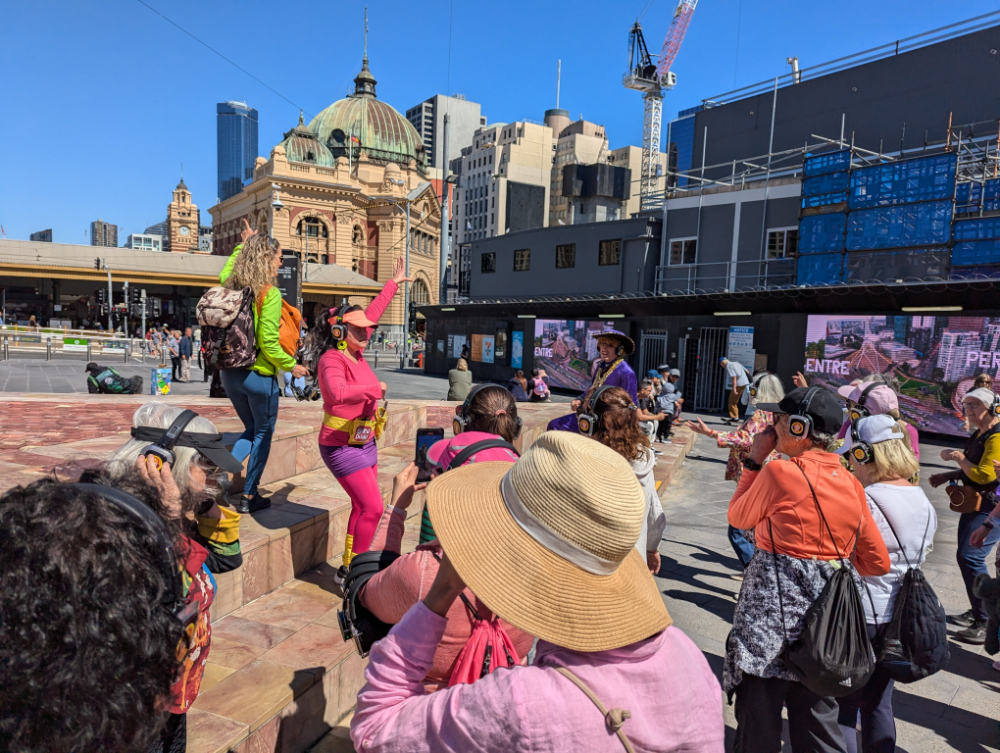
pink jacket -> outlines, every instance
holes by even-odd
[[[701,652],[680,629],[672,626],[647,640],[619,649],[589,653],[573,651],[540,641],[535,665],[497,671],[471,685],[459,685],[426,695],[422,685],[447,622],[420,602],[414,606],[384,640],[375,644],[350,729],[357,751],[408,753],[490,753],[586,751],[596,753],[624,753],[621,741],[611,732],[599,710],[585,694],[553,668],[565,665],[587,684],[607,708],[623,708],[632,713],[622,728],[637,752],[723,753],[724,737],[721,688]]]
[[[365,359],[363,353],[359,353],[357,363],[351,360],[338,349],[330,349],[319,359],[318,376],[325,414],[351,420],[363,417],[370,418],[374,416],[378,400],[382,397],[379,381]],[[364,312],[370,321],[378,322],[398,289],[397,283],[390,279]],[[326,426],[321,426],[319,445],[340,446],[349,443],[346,431],[335,431]],[[369,338],[375,328],[368,328]]]

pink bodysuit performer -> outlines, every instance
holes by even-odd
[[[350,497],[352,503],[342,563],[335,580],[342,583],[353,556],[368,551],[384,509],[382,497],[377,478],[376,427],[380,420],[378,401],[385,398],[386,385],[379,381],[364,357],[364,351],[379,320],[401,284],[411,280],[406,277],[404,260],[399,258],[393,276],[367,308],[362,310],[360,306],[344,306],[324,311],[317,319],[317,336],[324,352],[318,363],[318,381],[322,394],[324,409],[323,425],[319,437],[320,453],[327,466]]]

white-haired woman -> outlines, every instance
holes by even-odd
[[[896,599],[907,570],[921,565],[932,545],[937,525],[936,513],[923,490],[908,480],[917,473],[918,465],[902,423],[887,413],[860,418],[849,431],[847,440],[837,453],[847,456],[854,474],[864,487],[868,506],[885,544],[891,563],[889,573],[877,576],[864,576],[863,602],[869,636],[876,645],[891,621]],[[839,698],[839,723],[844,734],[848,753],[857,753],[857,729],[860,712],[862,751],[894,750],[896,733],[892,707],[893,681],[881,663],[877,661],[874,673],[867,683],[849,696]],[[863,442],[871,446],[870,458],[862,463],[850,450]]]
[[[277,377],[279,371],[290,372],[294,378],[307,376],[308,369],[283,350],[279,342],[279,329],[282,306],[282,297],[275,278],[281,266],[282,252],[276,241],[266,238],[251,230],[244,219],[243,242],[236,247],[220,274],[220,280],[226,288],[236,290],[251,287],[254,297],[253,316],[258,357],[252,367],[223,369],[220,373],[222,383],[245,429],[232,450],[233,456],[247,463],[243,493],[236,506],[240,513],[249,513],[270,507],[270,500],[260,495],[257,488],[268,459],[277,417],[280,392]]]
[[[743,470],[743,461],[749,456],[754,439],[758,434],[773,425],[773,415],[768,411],[754,410],[738,428],[731,432],[721,432],[709,428],[700,417],[688,422],[687,426],[697,433],[713,438],[720,448],[730,447],[730,454],[726,465],[725,478],[738,484]],[[786,396],[783,387],[777,376],[766,372],[757,376],[750,387],[750,404],[765,403],[778,403]],[[744,571],[753,555],[754,547],[750,539],[742,532],[730,526],[728,532],[728,538]],[[765,462],[775,459],[780,455],[773,451]]]
[[[162,735],[153,752],[183,750],[186,736],[186,712],[197,697],[209,651],[211,635],[209,611],[215,595],[215,581],[211,574],[231,571],[242,564],[239,536],[240,514],[218,504],[221,494],[218,482],[224,472],[238,472],[242,465],[224,448],[222,435],[211,422],[191,411],[156,401],[143,404],[133,415],[132,436],[107,462],[106,471],[111,478],[127,476],[138,468],[142,476],[159,490],[163,508],[156,511],[168,526],[179,533],[178,562],[187,603],[198,610],[190,647],[171,690],[168,718]],[[155,460],[145,455],[150,445],[159,446],[160,459],[173,457],[173,463],[165,462],[158,468]],[[164,437],[171,426],[180,430],[172,444]]]

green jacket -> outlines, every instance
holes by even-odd
[[[256,343],[258,354],[253,370],[262,375],[276,375],[279,370],[290,371],[296,366],[296,360],[282,349],[279,343],[279,330],[282,302],[280,290],[275,286],[271,286],[266,294],[258,317],[258,308],[255,304],[253,309]],[[238,244],[235,248],[220,274],[220,282],[224,284],[231,274],[234,263],[242,248],[242,244]]]

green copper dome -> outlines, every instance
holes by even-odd
[[[330,151],[321,141],[317,139],[316,134],[304,125],[302,114],[300,112],[299,123],[295,128],[284,134],[284,139],[280,145],[285,149],[287,160],[291,162],[302,162],[331,168],[334,164],[334,156]]]
[[[393,162],[406,166],[411,159],[416,160],[419,169],[424,170],[425,152],[421,137],[412,124],[402,115],[389,105],[376,99],[375,81],[369,69],[366,57],[359,75],[354,79],[356,86],[354,94],[327,107],[310,122],[309,128],[323,144],[327,146],[335,158],[344,156],[356,161],[361,150],[365,151],[371,160],[381,163]]]

